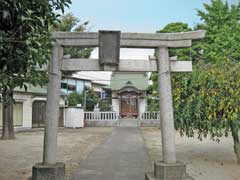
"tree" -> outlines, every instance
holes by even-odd
[[[35,85],[42,85],[46,83],[46,72],[40,72],[39,68],[43,67],[48,62],[51,48],[51,34],[48,27],[56,24],[60,12],[64,12],[64,7],[69,5],[72,1],[68,0],[44,0],[40,1],[36,0],[28,1],[30,0],[23,0],[17,1],[7,0],[5,1],[1,1],[0,12],[0,44],[1,42],[0,51],[0,90],[2,95],[3,109],[3,124],[2,139],[10,139],[14,138],[12,108],[14,102],[13,97],[13,92],[14,88],[19,86],[23,88],[27,89],[27,83]]]
[[[83,94],[80,94],[76,92],[74,92],[68,95],[68,105],[71,106],[77,106],[77,104],[79,104],[83,105],[84,103],[84,98]]]
[[[196,29],[200,28],[207,31],[207,35],[205,39],[199,43],[203,51],[201,57],[202,61],[196,64],[194,73],[190,75],[186,75],[182,81],[176,78],[173,78],[173,83],[175,88],[174,93],[175,110],[176,126],[178,128],[188,136],[193,136],[193,129],[197,130],[199,139],[206,137],[208,133],[210,134],[212,139],[219,141],[219,138],[223,136],[227,136],[230,130],[234,143],[234,151],[236,155],[238,163],[240,164],[240,144],[239,137],[240,121],[239,104],[238,99],[240,98],[239,89],[239,82],[240,78],[239,74],[240,48],[240,4],[229,6],[228,3],[220,0],[212,0],[210,4],[204,4],[205,11],[198,10],[198,14],[204,22],[201,24],[197,25]]]
[[[221,136],[228,136],[230,131],[234,142],[234,150],[239,164],[240,162],[240,144],[239,140],[240,118],[239,100],[240,96],[239,88],[240,82],[240,55],[240,26],[239,22],[240,18],[240,5],[232,5],[231,7],[220,0],[212,0],[210,4],[204,4],[205,11],[198,11],[198,15],[202,18],[203,22],[195,27],[195,29],[200,29],[207,30],[207,34],[205,39],[199,42],[194,43],[192,49],[189,50],[193,52],[192,57],[194,64],[192,73],[180,74],[172,74],[173,95],[175,124],[175,128],[180,130],[181,135],[185,135],[189,137],[193,137],[197,133],[199,139],[201,140],[208,135],[214,140],[219,141]],[[177,51],[170,52],[180,57],[184,54],[181,50]],[[157,87],[156,83],[158,82],[153,77],[153,89]],[[178,32],[179,28],[173,29],[172,27],[171,32]]]
[[[200,140],[210,134],[211,139],[218,141],[220,137],[229,135],[231,131],[234,143],[234,150],[239,164],[240,160],[240,145],[238,133],[240,126],[240,106],[239,108],[240,100],[240,63],[229,60],[227,60],[217,63],[205,63],[202,61],[198,63],[198,65],[194,66],[193,73],[181,77],[177,76],[172,77],[174,107],[175,125],[176,129],[179,129],[181,134],[192,138],[196,132]]]
[[[71,106],[77,106],[77,104],[81,104],[83,107],[85,103],[85,97],[86,99],[86,110],[89,111],[93,111],[96,104],[99,104],[99,107],[100,111],[110,111],[111,109],[111,103],[108,101],[110,100],[100,99],[97,93],[92,89],[91,89],[82,94],[75,92],[69,94],[68,99],[68,105]],[[86,94],[86,98],[85,96]]]
[[[89,23],[88,21],[81,23],[80,19],[76,17],[73,16],[73,14],[69,13],[68,14],[61,16],[60,20],[55,27],[52,28],[52,31],[75,32],[83,32],[87,30],[87,27]],[[65,48],[64,49],[64,54],[68,54],[71,55],[71,58],[89,58],[93,49],[91,48],[67,47]]]
[[[105,101],[105,99],[101,99],[99,102],[99,105],[100,111],[111,111],[112,110],[111,103],[110,101],[106,99]]]
[[[86,94],[86,110],[89,111],[93,111],[95,106],[95,105],[99,103],[99,97],[97,93],[96,92],[95,93],[93,89],[89,89]]]
[[[201,58],[206,61],[211,62],[224,61],[227,59],[234,61],[240,61],[240,49],[239,45],[240,39],[240,1],[238,5],[233,5],[230,7],[226,1],[225,3],[221,0],[211,0],[211,4],[204,4],[205,11],[198,10],[198,14],[203,22],[195,27],[197,29],[203,29],[207,31],[206,38],[201,41],[201,47],[204,53]]]
[[[174,23],[171,23],[167,25],[161,30],[157,31],[157,33],[161,33],[176,32],[185,32],[192,31],[192,29],[185,23],[178,22]],[[192,54],[196,53],[195,52],[192,47],[190,48],[185,48],[171,49],[169,52],[170,57],[173,56],[178,56],[178,60],[192,60]]]
[[[87,90],[85,93],[79,94],[81,93],[74,92],[70,94],[69,93],[68,100],[68,105],[71,106],[77,106],[77,104],[80,104],[85,105],[85,99],[86,101],[86,110],[89,111],[93,111],[96,104],[97,104],[101,101],[100,100],[97,94],[93,89],[91,89]]]
[[[159,105],[158,86],[158,77],[157,73],[152,73],[150,77],[150,79],[152,82],[152,84],[148,86],[148,90],[150,93],[150,94],[147,99],[148,106],[148,110],[153,111],[159,111]],[[178,60],[192,60],[192,54],[195,54],[196,51],[193,50],[193,47],[189,47],[191,48],[184,48],[174,49],[170,49],[169,52],[170,57],[175,56],[179,57],[178,58]],[[174,23],[171,23],[167,25],[161,30],[157,31],[157,33],[179,32],[187,32],[193,30],[185,23],[178,22]],[[182,73],[178,75],[180,76],[184,76]]]

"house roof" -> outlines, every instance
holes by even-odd
[[[17,87],[13,90],[16,92],[20,92],[25,93],[25,92],[27,93],[38,94],[42,94],[46,95],[47,93],[47,86],[42,86],[42,87],[38,85],[36,86],[32,86],[34,85],[27,84],[27,90],[26,92],[24,88]],[[60,92],[62,96],[66,95],[65,93],[61,91],[62,92]]]
[[[106,83],[94,81],[92,81],[92,84],[97,85],[104,87],[107,86]]]
[[[144,91],[147,89],[148,85],[148,77],[146,73],[124,73],[116,72],[118,73],[113,73],[111,79],[110,86],[113,91],[116,91],[121,89],[127,86],[132,85],[130,86],[134,87],[139,90]]]
[[[91,82],[92,80],[90,78],[86,77],[80,77],[74,74],[72,76],[70,75],[64,75],[63,78],[66,79],[71,79],[80,80],[87,81]]]

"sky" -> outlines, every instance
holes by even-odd
[[[80,18],[82,22],[89,21],[90,23],[90,31],[107,30],[120,30],[123,32],[150,32],[154,33],[157,30],[162,28],[166,25],[171,22],[183,22],[187,23],[192,27],[200,22],[196,9],[203,9],[203,3],[209,3],[211,0],[82,0],[72,0],[72,4],[67,12],[72,12],[76,16]],[[229,3],[237,3],[239,0],[228,0]]]
[[[72,0],[72,4],[66,12],[70,12],[72,13],[81,20],[81,22],[89,21],[89,31],[108,30],[121,30],[121,32],[139,32],[154,33],[158,30],[162,28],[169,23],[174,22],[181,22],[188,23],[190,27],[193,27],[201,21],[197,14],[197,9],[204,10],[203,3],[209,3],[211,0],[82,0]],[[122,49],[120,54],[120,58],[124,59],[146,59],[149,55],[153,55],[153,50],[141,49],[143,50],[130,49]],[[92,54],[91,58],[98,58],[98,51],[94,50]],[[236,4],[239,0],[228,0],[229,4]],[[91,75],[87,74],[91,77],[96,77],[95,75]],[[109,73],[108,74],[107,79],[109,79]],[[86,75],[86,72],[83,74]]]

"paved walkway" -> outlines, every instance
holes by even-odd
[[[88,158],[80,163],[80,169],[76,172],[73,173],[72,180],[144,180],[145,172],[151,171],[151,165],[146,149],[145,150],[143,139],[139,128],[135,127],[116,127],[113,131],[112,135],[103,144],[98,147],[90,154]]]
[[[124,118],[125,119],[120,119],[119,122],[119,126],[122,127],[138,127],[139,123],[138,119],[134,119]]]

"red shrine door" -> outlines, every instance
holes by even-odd
[[[121,109],[120,113],[121,117],[137,117],[138,115],[138,100],[136,95],[132,93],[125,94],[125,92],[123,96],[122,94],[120,101],[122,101],[119,103],[121,103],[120,105]]]

